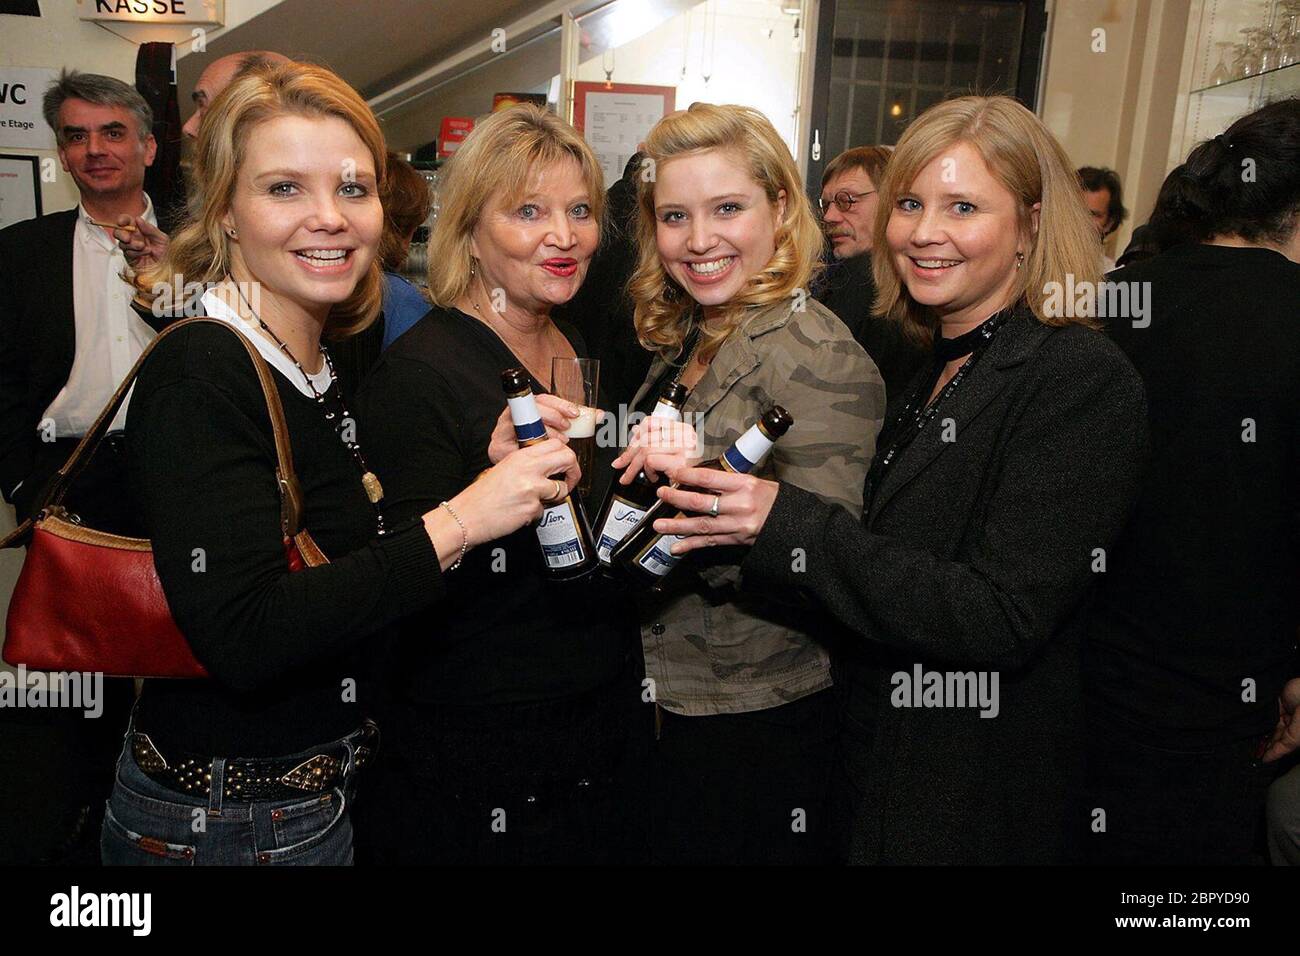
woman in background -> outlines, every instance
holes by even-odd
[[[1102,863],[1237,864],[1262,861],[1260,831],[1273,762],[1295,748],[1300,692],[1295,644],[1300,623],[1300,457],[1300,98],[1264,106],[1195,148],[1163,188],[1149,227],[1164,252],[1113,275],[1146,291],[1147,314],[1110,318],[1107,329],[1146,381],[1153,455],[1130,525],[1109,555],[1087,657],[1089,806],[1106,809],[1106,829],[1088,838],[1089,859]]]
[[[430,304],[424,293],[401,274],[406,264],[414,234],[428,218],[434,204],[429,183],[417,169],[390,150],[387,156],[387,173],[384,194],[381,198],[385,216],[385,225],[380,251],[385,283],[383,301],[384,324],[382,349],[386,349],[429,310]]]

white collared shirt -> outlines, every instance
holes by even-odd
[[[220,298],[214,289],[209,289],[203,293],[201,300],[206,316],[227,322],[254,344],[260,354],[270,365],[284,376],[305,396],[314,399],[314,395],[304,379],[305,368],[302,372],[278,347],[259,331],[256,325],[244,319],[229,305]],[[307,375],[318,392],[325,395],[333,382],[328,365],[323,362],[318,373]]]
[[[53,420],[56,438],[79,437],[85,434],[156,332],[130,307],[135,290],[121,277],[126,267],[125,256],[117,242],[101,227],[93,224],[83,205],[79,205],[75,230],[72,273],[75,331],[75,354],[68,380],[42,415],[42,421]],[[110,430],[123,429],[130,400],[129,394],[110,425]],[[157,222],[151,200],[146,193],[143,218],[154,226]]]

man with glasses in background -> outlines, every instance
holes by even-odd
[[[892,149],[887,146],[852,147],[831,160],[824,170],[819,204],[829,245],[827,268],[813,295],[837,315],[876,363],[884,379],[889,404],[901,395],[907,383],[925,362],[925,351],[907,340],[895,326],[870,314],[876,293],[871,267],[872,231],[878,203],[877,187]]]

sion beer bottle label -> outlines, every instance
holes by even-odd
[[[669,483],[663,475],[658,482],[650,482],[642,470],[627,487],[615,482],[605,505],[596,523],[596,535],[598,558],[603,567],[610,568],[612,552],[618,545],[637,525],[657,499],[656,490],[662,484]],[[665,388],[650,416],[680,422],[688,392],[684,386],[674,382]]]
[[[683,539],[679,536],[659,534],[652,527],[658,518],[683,517],[685,513],[665,506],[662,499],[658,499],[647,510],[635,529],[621,542],[612,555],[612,563],[629,577],[657,589],[678,564],[682,557],[671,553],[672,546]],[[698,467],[742,473],[749,473],[762,462],[775,443],[793,425],[793,419],[782,407],[774,405],[765,412],[760,419],[717,459]],[[688,487],[687,490],[710,494],[704,489]]]
[[[546,506],[535,529],[545,568],[550,578],[565,579],[579,577],[596,566],[595,551],[580,494],[575,490],[572,494]],[[517,438],[522,447],[545,441],[546,433],[527,373],[522,369],[507,369],[502,374],[502,380]]]

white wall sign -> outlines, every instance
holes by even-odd
[[[37,217],[41,213],[39,187],[37,180],[38,163],[36,157],[0,155],[0,229],[21,221]]]
[[[586,96],[583,121],[584,136],[601,163],[607,188],[622,177],[625,165],[636,151],[638,144],[666,111],[663,94],[644,94],[620,92],[589,92]]]
[[[224,0],[77,0],[80,19],[96,21],[114,21],[156,24],[199,24],[220,26],[224,24]]]
[[[0,148],[15,148],[53,150],[56,146],[54,134],[43,118],[41,105],[45,91],[49,84],[57,79],[58,71],[44,68],[28,68],[0,67]]]

